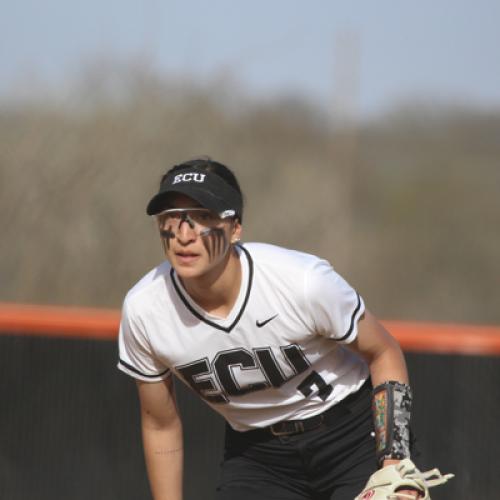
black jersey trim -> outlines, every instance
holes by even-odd
[[[358,313],[361,307],[361,300],[360,296],[356,291],[357,299],[357,305],[351,317],[350,327],[349,328],[346,334],[340,338],[334,340],[341,341],[342,341],[348,338],[351,334],[354,328],[355,320]]]
[[[163,375],[167,374],[170,370],[168,367],[165,371],[158,374],[152,375],[145,374],[140,371],[131,365],[120,358],[119,359],[119,364],[123,365],[124,367],[137,374],[143,377],[150,378],[162,377]]]
[[[193,308],[182,292],[177,283],[174,274],[174,269],[171,267],[170,275],[174,288],[179,297],[190,312],[201,321],[219,330],[230,333],[239,321],[245,309],[249,299],[253,281],[253,261],[249,252],[242,245],[238,245],[238,248],[244,252],[248,262],[248,283],[244,301],[235,319],[231,325],[227,327],[222,326],[206,318]]]

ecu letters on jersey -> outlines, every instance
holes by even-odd
[[[310,365],[299,346],[291,345],[279,348],[284,359],[288,362],[294,373],[291,377],[286,377],[280,368],[270,347],[257,348],[252,351],[240,348],[218,353],[211,363],[206,358],[175,368],[187,384],[203,398],[213,403],[228,403],[230,396],[241,396],[250,392],[261,390],[270,387],[278,388],[295,376],[307,370]],[[316,388],[321,399],[325,400],[334,388],[327,384],[318,373],[313,370],[296,388],[306,397]],[[246,384],[239,383],[233,370],[234,366],[242,370],[260,370],[267,381],[263,382]]]

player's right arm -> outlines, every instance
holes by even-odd
[[[154,500],[182,500],[183,448],[182,427],[177,408],[172,376],[162,381],[150,383],[136,380],[140,402],[142,435],[145,458],[149,481]]]

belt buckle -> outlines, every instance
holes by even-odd
[[[289,421],[287,422],[285,421],[288,425],[293,426],[293,429],[280,431],[275,429],[275,425],[271,425],[270,428],[271,434],[278,437],[296,434],[304,431],[304,427],[302,422],[298,421]],[[285,422],[279,422],[282,424]]]
[[[314,426],[310,428],[306,429],[303,421],[299,420],[286,422],[290,425],[293,425],[293,430],[288,430],[280,431],[276,430],[274,425],[270,425],[270,430],[271,434],[278,437],[283,436],[292,435],[305,432],[307,430],[311,430],[316,428],[320,426],[323,422],[323,415],[319,415],[318,423]]]

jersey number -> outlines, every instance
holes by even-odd
[[[228,401],[229,397],[242,395],[269,387],[279,387],[292,378],[308,369],[310,365],[302,350],[296,345],[281,347],[280,352],[293,373],[286,375],[278,363],[271,348],[267,347],[254,349],[252,352],[242,348],[219,352],[211,362],[207,357],[176,368],[187,384],[203,398],[212,403],[223,403]],[[317,372],[313,371],[296,387],[306,398],[316,389],[320,398],[325,401],[332,391],[332,386],[327,384]],[[261,375],[256,382],[242,382],[245,372],[255,375],[256,371]],[[235,368],[239,370],[243,376],[238,381],[236,377]]]

